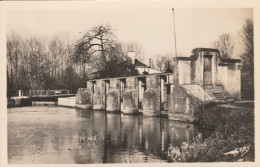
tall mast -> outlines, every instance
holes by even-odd
[[[174,31],[174,36],[175,50],[175,57],[177,57],[177,52],[176,39],[176,34],[175,21],[174,8],[172,8],[173,15],[173,19]]]

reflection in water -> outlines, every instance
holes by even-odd
[[[167,162],[167,148],[171,145],[179,146],[181,142],[191,140],[196,134],[196,129],[193,125],[184,123],[171,121],[165,118],[137,116],[108,113],[102,111],[82,110],[78,110],[70,108],[56,107],[44,107],[34,107],[14,108],[8,109],[8,154],[9,163],[76,163],[80,164],[85,163],[103,163],[154,162]]]

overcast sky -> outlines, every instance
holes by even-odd
[[[70,34],[72,38],[76,39],[90,28],[96,25],[109,23],[112,27],[119,41],[126,42],[137,42],[143,49],[144,56],[154,58],[158,54],[174,53],[174,35],[172,6],[164,7],[157,6],[150,8],[146,6],[145,8],[140,7],[136,8],[130,6],[119,8],[112,7],[102,8],[97,4],[93,4],[84,10],[76,10],[72,9],[56,10],[49,9],[43,10],[25,10],[21,9],[7,12],[7,32],[13,31],[25,35],[30,35],[51,36],[57,33],[61,33],[66,32]],[[236,40],[236,44],[239,44],[238,39],[238,33],[241,29],[247,18],[253,19],[253,9],[240,9],[236,8],[228,9],[187,9],[175,8],[175,18],[177,42],[177,51],[183,55],[189,56],[192,49],[196,47],[211,47],[213,42],[218,39],[221,34],[226,33],[233,35]]]

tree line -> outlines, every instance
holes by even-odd
[[[78,66],[73,63],[73,49],[69,40],[65,38],[61,38],[60,36],[55,36],[49,40],[41,37],[31,37],[23,38],[17,34],[13,33],[7,36],[7,90],[8,96],[15,94],[18,90],[22,90],[25,92],[32,89],[68,89],[70,90],[83,84],[80,81],[80,70]]]
[[[49,39],[47,38],[36,36],[23,37],[19,34],[13,33],[7,35],[7,97],[17,95],[18,90],[22,90],[25,94],[30,90],[42,90],[65,89],[75,93],[79,87],[85,87],[86,80],[91,78],[92,74],[97,73],[99,78],[124,76],[137,75],[137,71],[135,70],[131,59],[127,55],[127,51],[132,50],[136,50],[136,58],[143,59],[141,48],[137,43],[131,43],[123,44],[119,42],[114,34],[110,25],[99,25],[92,28],[79,39],[76,41],[71,41],[69,36],[66,34],[56,35]]]

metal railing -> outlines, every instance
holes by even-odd
[[[69,90],[29,90],[29,95],[30,97],[35,96],[45,96],[54,95],[69,94]]]

